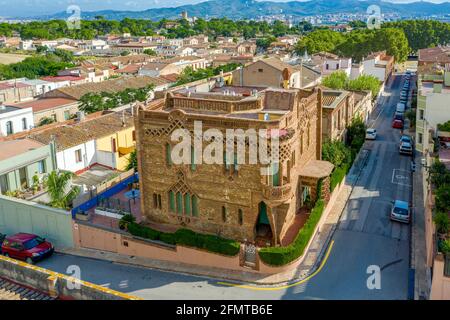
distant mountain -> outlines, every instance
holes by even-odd
[[[227,17],[231,19],[249,19],[257,17],[278,14],[283,14],[295,16],[307,16],[323,14],[342,13],[365,13],[369,6],[374,4],[380,7],[382,13],[396,13],[404,17],[450,13],[450,2],[438,4],[429,2],[399,3],[395,3],[376,0],[369,0],[365,1],[355,0],[313,0],[305,2],[292,1],[290,2],[279,2],[244,0],[212,0],[196,4],[170,8],[158,8],[141,11],[118,11],[108,10],[92,12],[82,12],[82,19],[93,19],[97,16],[101,16],[111,20],[120,20],[127,18],[159,20],[165,18],[170,19],[179,18],[182,12],[186,11],[190,17],[194,16],[204,18],[223,17]],[[41,19],[64,19],[71,15],[64,12],[53,15],[38,17]]]

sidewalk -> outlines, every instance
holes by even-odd
[[[242,282],[260,285],[283,285],[303,280],[318,269],[326,252],[338,222],[356,182],[368,158],[369,152],[363,150],[358,158],[355,162],[349,174],[345,179],[341,186],[333,207],[329,211],[324,224],[314,238],[306,252],[303,260],[298,267],[286,272],[272,275],[267,275],[252,272],[206,267],[195,265],[150,259],[138,257],[132,257],[114,253],[88,249],[61,249],[57,251],[66,254],[101,260],[110,261],[116,263],[137,266],[165,271],[232,281]]]

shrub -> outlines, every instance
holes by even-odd
[[[341,167],[337,167],[333,172],[330,179],[330,186],[332,192],[340,182],[341,183],[344,178],[348,172],[350,168],[350,164],[346,163],[348,164],[345,164]]]
[[[441,242],[441,246],[440,251],[445,255],[449,255],[450,253],[450,239],[447,239]]]
[[[446,184],[437,188],[435,192],[435,198],[436,206],[437,210],[444,212],[449,212],[450,210],[450,184]]]
[[[120,219],[119,224],[119,228],[122,230],[124,230],[127,226],[129,223],[133,223],[137,220],[136,219],[133,215],[129,214],[126,214]]]
[[[314,232],[315,228],[321,217],[324,210],[325,204],[323,200],[319,200],[316,204],[303,228],[299,232],[293,243],[285,247],[273,247],[263,248],[259,251],[259,255],[262,261],[269,265],[278,266],[285,265],[299,258],[303,253]]]
[[[207,235],[199,234],[187,229],[181,229],[172,234],[170,233],[163,233],[147,227],[132,222],[128,222],[128,230],[132,235],[143,238],[153,240],[158,240],[171,245],[175,245],[177,244],[207,250],[211,252],[232,256],[234,256],[238,254],[240,250],[240,243],[236,241],[219,237],[212,235]]]
[[[433,219],[433,220],[436,225],[437,232],[441,234],[447,234],[449,230],[450,220],[448,214],[443,212],[440,212],[436,213]]]

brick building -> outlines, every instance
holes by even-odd
[[[329,176],[334,168],[332,164],[321,160],[321,142],[322,94],[320,89],[302,90],[267,89],[250,95],[215,93],[167,93],[166,97],[139,108],[135,119],[143,214],[152,225],[185,227],[200,232],[217,235],[242,241],[261,243],[280,244],[302,208],[315,201],[318,186],[322,185],[322,195],[328,198]],[[178,128],[187,129],[193,137],[194,121],[201,121],[203,130],[214,128],[225,134],[225,129],[261,129],[280,129],[280,161],[278,175],[261,175],[262,164],[235,164],[189,164],[175,165],[170,155],[176,143],[171,141],[171,133]],[[236,140],[235,149],[245,144],[248,158],[249,145],[254,143],[250,139]],[[203,151],[211,143],[203,141]]]

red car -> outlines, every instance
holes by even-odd
[[[392,124],[392,127],[395,128],[399,129],[403,129],[404,124],[402,123],[404,122],[398,119],[395,119]]]
[[[24,233],[19,233],[12,236],[9,236],[5,238],[1,247],[2,254],[5,256],[25,261],[30,264],[36,262],[52,255],[54,251],[54,248],[52,244],[44,239],[36,235]]]

